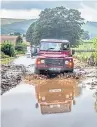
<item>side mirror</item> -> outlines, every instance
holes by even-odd
[[[33,55],[31,56],[37,56],[38,55],[38,51],[36,47],[34,48],[33,49],[33,50],[31,54]]]
[[[38,53],[37,51],[36,56],[40,54]]]
[[[72,50],[72,55],[76,54],[75,53],[75,50]]]

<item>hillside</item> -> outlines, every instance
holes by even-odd
[[[26,33],[27,30],[30,25],[35,21],[37,20],[35,19],[26,20],[22,19],[1,19],[1,34],[8,34],[16,32],[20,32],[22,34]],[[86,22],[86,24],[84,24],[82,28],[86,31],[88,31],[90,35],[91,38],[97,36],[97,22]]]
[[[27,30],[30,25],[35,21],[37,21],[35,19],[31,19],[29,20],[22,20],[18,21],[20,20],[15,21],[17,20],[13,21],[13,19],[11,24],[11,21],[10,21],[7,22],[7,20],[5,25],[3,22],[3,25],[1,21],[1,34],[8,34],[16,32],[20,32],[22,34],[26,33]],[[7,23],[10,22],[10,24]]]
[[[1,21],[1,25],[6,25],[11,24],[17,22],[21,22],[25,20],[26,19],[18,19],[6,18],[2,18]]]
[[[83,25],[83,28],[84,30],[89,32],[91,38],[97,36],[97,22],[87,22],[87,23]]]

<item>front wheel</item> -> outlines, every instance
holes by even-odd
[[[65,71],[65,73],[73,73],[74,69],[70,69],[72,70]]]
[[[73,73],[74,69],[72,69],[67,72]]]

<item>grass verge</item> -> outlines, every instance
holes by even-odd
[[[15,58],[16,57],[8,57],[10,58],[5,58],[1,59],[1,65],[4,64],[6,65],[12,62]]]

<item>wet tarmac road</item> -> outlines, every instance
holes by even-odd
[[[97,95],[95,95],[96,89],[90,89],[90,85],[88,85],[89,82],[93,82],[88,79],[95,78],[95,79],[92,80],[96,80],[96,78],[95,74],[94,76],[89,73],[86,78],[81,80],[77,85],[73,84],[75,87],[71,90],[75,91],[75,92],[72,99],[71,100],[71,104],[70,102],[71,109],[69,112],[65,111],[62,113],[61,107],[57,105],[57,107],[55,110],[60,111],[61,109],[61,113],[56,113],[55,112],[51,114],[49,114],[48,109],[44,108],[42,109],[40,105],[39,108],[36,108],[36,104],[38,100],[37,101],[35,87],[31,85],[28,84],[28,85],[23,82],[15,88],[12,89],[4,94],[1,99],[2,99],[2,108],[1,112],[2,120],[2,127],[55,127],[65,127],[63,126],[70,127],[96,127],[97,125],[97,114],[95,106],[95,102],[97,108]],[[73,106],[73,100],[75,100],[75,104]],[[50,107],[49,110],[52,109],[52,107]],[[89,70],[92,71],[93,68]],[[64,85],[64,89],[66,89],[65,87]],[[44,111],[44,115],[42,114]],[[56,99],[56,98],[57,97],[53,98]],[[63,92],[66,93],[68,92]]]

